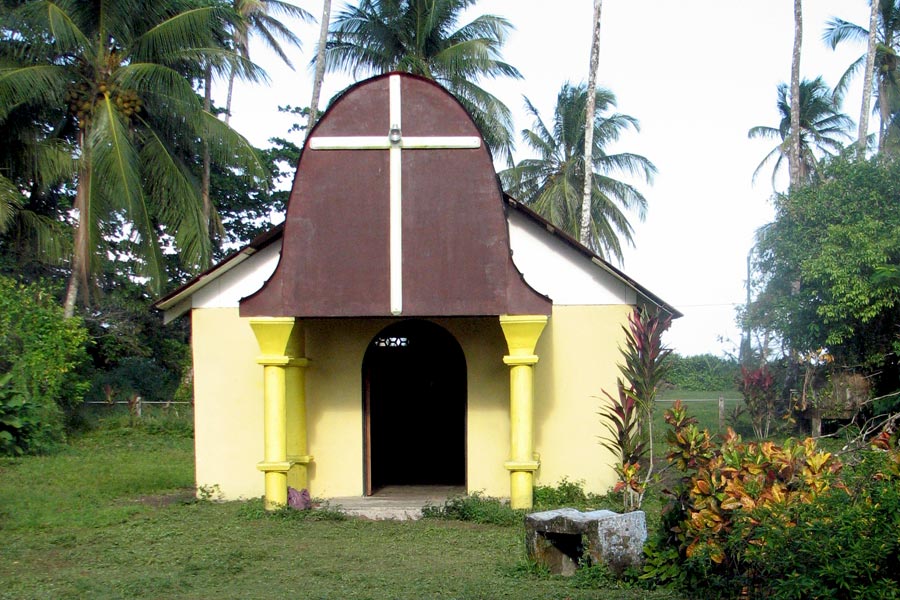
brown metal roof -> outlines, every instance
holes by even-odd
[[[393,72],[354,85],[331,105],[309,136],[302,152],[287,211],[281,259],[274,273],[261,290],[240,302],[241,316],[356,317],[397,315],[392,283],[396,270],[402,274],[402,316],[445,316],[519,314],[550,314],[551,301],[527,286],[510,258],[508,229],[490,152],[482,140],[477,148],[442,147],[438,142],[426,148],[408,148],[405,141],[420,138],[481,138],[477,127],[456,99],[432,80]],[[388,139],[393,101],[399,106],[403,144],[399,161],[401,173],[399,181],[392,182],[389,149],[317,149],[311,144],[320,139]],[[390,224],[392,186],[402,188],[402,249],[392,257],[390,240],[397,227]],[[399,252],[402,265],[391,266]],[[392,91],[391,77],[398,87]]]
[[[156,302],[153,307],[178,315],[187,310],[186,301],[196,291],[272,243],[282,240],[281,258],[274,273],[261,290],[241,301],[241,316],[297,316],[316,317],[389,316],[389,194],[387,150],[310,150],[310,140],[317,136],[386,136],[389,103],[388,74],[353,85],[328,109],[310,135],[301,154],[284,224],[272,228],[215,266]],[[513,314],[550,314],[551,301],[528,286],[512,262],[505,210],[514,209],[633,289],[646,300],[678,318],[680,312],[520,202],[502,192],[488,149],[483,143],[479,149],[402,150],[403,316],[463,316]],[[459,103],[441,87],[429,80],[405,74],[401,76],[402,100],[402,135],[406,136],[480,136],[479,131]]]

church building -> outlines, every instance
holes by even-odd
[[[335,100],[311,132],[301,154],[284,222],[155,304],[169,321],[189,312],[192,323],[197,487],[214,487],[227,499],[265,496],[267,508],[286,504],[288,485],[321,498],[372,495],[387,486],[448,486],[508,499],[515,508],[530,508],[534,484],[553,485],[564,479],[584,482],[586,491],[605,493],[615,482],[614,457],[600,445],[603,389],[614,395],[627,317],[637,305],[678,317],[678,311],[501,190],[489,152],[475,124],[455,98],[431,80],[393,72],[358,83]]]

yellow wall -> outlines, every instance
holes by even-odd
[[[255,362],[260,351],[248,321],[239,319],[237,308],[211,308],[192,310],[192,334],[193,342],[196,478],[198,486],[217,486],[225,499],[260,497],[263,491],[263,474],[256,469],[256,464],[263,459],[263,368]]]
[[[310,471],[311,494],[321,497],[363,495],[363,466],[362,361],[368,344],[385,327],[396,321],[385,319],[305,320],[307,352],[311,362],[307,374],[307,401],[309,432],[309,451],[315,458]],[[502,464],[508,458],[509,434],[508,411],[508,370],[502,362],[505,347],[498,320],[494,318],[466,319],[437,319],[433,321],[446,328],[460,343],[466,358],[468,373],[468,482],[470,490],[481,490],[494,495],[508,496],[508,475]]]
[[[540,454],[541,466],[537,473],[536,485],[555,485],[565,476],[571,481],[583,480],[587,491],[605,493],[615,482],[616,477],[610,466],[614,461],[612,455],[599,444],[599,437],[606,434],[597,413],[605,399],[602,389],[616,395],[616,379],[619,373],[617,365],[622,359],[618,348],[625,343],[621,328],[633,307],[625,305],[603,306],[554,306],[551,318],[537,345],[536,354],[541,358],[535,369],[535,449]]]
[[[630,306],[556,306],[536,349],[541,361],[535,367],[535,450],[541,454],[541,467],[537,472],[537,484],[554,484],[564,477],[584,481],[589,491],[605,492],[614,482],[610,457],[597,441],[603,430],[597,413],[603,388],[614,394],[621,330]],[[255,467],[263,457],[262,367],[255,362],[259,351],[247,319],[239,319],[237,309],[194,309],[193,316],[197,473],[198,485],[218,485],[225,498],[257,497],[263,494],[263,476]],[[362,360],[369,342],[393,319],[303,320],[309,366],[307,373],[307,417],[310,454],[315,457],[309,468],[311,494],[318,497],[350,496],[363,494],[363,467]],[[509,473],[502,465],[509,457],[509,369],[501,360],[507,349],[497,317],[433,320],[454,335],[464,351],[468,371],[467,456],[467,489],[501,497],[509,496]]]

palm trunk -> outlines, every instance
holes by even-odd
[[[883,151],[885,144],[889,126],[891,121],[891,101],[889,89],[891,83],[887,80],[891,75],[882,72],[879,76],[879,102],[880,116],[879,139],[879,151]],[[891,28],[885,25],[884,38],[884,46],[887,48],[893,48],[893,36]],[[872,1],[879,2],[877,0]]]
[[[318,110],[319,98],[324,77],[325,61],[325,51],[327,39],[328,29],[330,22],[330,12],[331,4],[330,0],[324,0],[316,58],[316,64],[313,89],[308,118],[306,136],[308,136],[318,117]]]
[[[211,163],[208,139],[205,134],[202,143],[202,163],[201,186],[202,218],[208,235],[211,229],[211,208],[210,193]],[[207,113],[211,111],[211,85],[212,75],[211,66],[207,66],[204,79],[204,109]]]
[[[585,113],[584,166],[584,182],[580,228],[580,241],[582,245],[589,246],[591,238],[591,220],[592,178],[593,166],[592,155],[594,124],[596,108],[596,75],[598,67],[601,25],[600,20],[601,16],[602,0],[594,0],[592,46],[591,44],[587,92],[587,101]]]
[[[224,120],[226,124],[230,124],[231,111],[233,92],[234,84],[236,76],[236,71],[233,65],[230,71],[226,101],[225,112],[225,118]]]
[[[871,4],[868,41],[863,89],[863,94],[860,117],[857,143],[859,156],[864,158],[866,150],[866,140],[868,132],[868,127],[871,101],[876,49],[877,21],[879,0],[870,0]]]
[[[68,319],[74,316],[75,306],[79,292],[80,283],[85,285],[82,294],[87,293],[87,278],[90,246],[89,242],[90,214],[90,200],[91,178],[92,173],[89,150],[86,146],[87,135],[82,130],[79,134],[79,143],[81,147],[81,165],[78,171],[78,180],[74,207],[78,213],[78,222],[75,229],[72,266],[64,304],[64,318]]]
[[[794,0],[794,38],[791,68],[790,131],[789,165],[790,169],[790,188],[795,189],[801,184],[800,153],[800,140],[801,136],[800,125],[800,60],[802,41],[802,0]]]

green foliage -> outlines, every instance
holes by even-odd
[[[119,436],[124,438],[130,435],[141,436],[165,436],[192,439],[194,432],[193,408],[174,405],[170,406],[160,405],[143,406],[140,418],[136,418],[129,408],[121,405],[112,407],[96,405],[83,407],[81,413],[83,422],[81,430],[101,435]]]
[[[618,385],[618,400],[614,398],[604,391],[610,403],[598,413],[601,417],[601,423],[610,435],[609,439],[601,439],[600,444],[624,463],[637,463],[646,452],[646,444],[640,440],[640,414],[638,402],[631,390],[626,390],[620,379]]]
[[[426,506],[423,510],[423,517],[428,518],[467,521],[476,523],[508,526],[522,523],[524,516],[524,511],[511,509],[508,504],[503,502],[496,498],[488,497],[479,492],[466,496],[460,496],[447,499],[442,506]]]
[[[48,287],[40,284],[23,285],[0,275],[0,375],[0,450],[0,454],[16,454],[47,451],[64,439],[64,417],[79,405],[86,390],[86,384],[79,370],[86,362],[87,332],[78,320],[65,320]]]
[[[343,513],[327,505],[313,510],[297,510],[288,506],[275,510],[267,510],[264,505],[264,499],[256,498],[242,503],[238,512],[241,518],[249,520],[272,520],[295,521],[345,521],[348,517]]]
[[[208,266],[211,258],[210,217],[203,206],[200,187],[190,168],[203,147],[209,149],[211,160],[245,174],[258,175],[262,168],[255,153],[245,140],[207,111],[191,83],[206,68],[214,70],[238,69],[240,74],[258,80],[261,71],[226,47],[227,31],[240,25],[238,17],[226,3],[143,0],[124,0],[110,4],[61,2],[18,2],[5,10],[0,49],[0,128],[8,127],[10,120],[23,119],[37,138],[32,146],[53,147],[67,162],[44,154],[35,155],[44,163],[60,163],[51,182],[61,181],[78,190],[73,199],[78,216],[71,266],[78,283],[84,288],[107,260],[111,246],[126,237],[132,258],[131,265],[158,291],[167,279],[160,239],[178,249],[177,258],[188,271]],[[50,215],[60,221],[71,220],[63,206]],[[26,181],[29,176],[14,172],[13,181]],[[74,293],[69,295],[67,309],[73,309]]]
[[[851,600],[856,598],[889,599],[900,598],[900,538],[896,535],[900,528],[900,487],[897,480],[882,477],[868,480],[864,488],[854,493],[838,487],[823,495],[814,503],[798,505],[784,515],[769,515],[761,521],[760,534],[765,543],[748,551],[748,558],[759,571],[760,589],[772,598],[835,598]],[[883,468],[886,456],[880,453],[866,455],[858,469],[865,470]],[[794,527],[785,527],[779,522],[785,518],[794,523]],[[786,562],[782,557],[792,557]]]
[[[872,277],[879,268],[900,263],[900,212],[895,209],[900,194],[900,162],[881,157],[863,160],[840,157],[830,161],[824,168],[821,181],[775,198],[775,220],[760,232],[756,250],[757,285],[760,290],[747,315],[754,330],[775,332],[789,348],[804,353],[826,347],[838,364],[880,367],[899,348],[897,334],[900,316],[896,308],[900,299],[900,285],[881,282]],[[897,388],[896,381],[882,389],[886,391]]]
[[[245,245],[261,234],[271,229],[274,216],[285,211],[290,191],[275,189],[280,182],[291,181],[301,152],[295,144],[280,138],[274,138],[269,141],[276,145],[272,148],[256,150],[262,166],[262,172],[253,177],[237,177],[230,168],[215,165],[211,174],[211,196],[214,200],[224,232],[215,251],[215,259],[220,260],[236,249]]]
[[[153,360],[141,357],[125,357],[113,369],[99,373],[91,382],[91,389],[88,395],[89,400],[111,402],[126,401],[138,395],[147,402],[164,402],[172,400],[179,383],[177,375],[160,367]]]
[[[733,358],[726,358],[709,354],[684,356],[673,352],[670,359],[670,367],[666,377],[666,382],[673,387],[680,391],[719,392],[736,390],[737,381],[739,377],[739,366]]]
[[[819,450],[812,439],[799,443],[789,439],[780,447],[771,442],[745,443],[731,431],[717,444],[706,431],[700,430],[678,401],[666,415],[670,445],[669,459],[683,475],[663,516],[663,526],[648,546],[641,581],[650,585],[674,585],[708,598],[760,597],[785,598],[827,597],[842,598],[895,598],[900,570],[900,539],[896,535],[900,519],[900,454],[886,433],[877,438],[882,452],[866,452],[857,463],[843,468],[829,453]]]
[[[523,138],[538,156],[520,161],[515,167],[501,171],[500,176],[504,189],[575,239],[579,239],[585,175],[584,150],[588,93],[585,84],[573,85],[566,83],[559,90],[552,123],[545,123],[535,107],[526,99],[526,106],[534,121],[532,129],[523,131]],[[633,245],[633,228],[625,213],[633,211],[641,221],[645,218],[647,199],[634,185],[616,178],[623,175],[634,176],[650,183],[657,170],[651,161],[641,155],[625,152],[609,153],[610,147],[628,129],[639,130],[638,120],[631,116],[615,112],[616,99],[611,90],[599,88],[596,93],[596,118],[594,124],[592,158],[593,172],[592,176],[590,232],[588,246],[602,256],[622,261],[622,243]]]
[[[613,491],[622,493],[626,511],[640,508],[653,466],[652,445],[652,422],[654,401],[663,383],[669,367],[668,358],[672,351],[662,345],[662,335],[671,324],[671,316],[655,313],[636,307],[629,316],[629,326],[623,328],[627,344],[620,350],[625,363],[618,366],[628,385],[618,380],[618,398],[614,398],[604,391],[611,404],[599,413],[611,437],[601,440],[600,444],[612,452],[617,461],[613,465],[619,479]],[[639,461],[645,451],[650,450],[649,466],[646,477],[641,482]]]
[[[511,77],[519,80],[522,76],[517,69],[502,60],[501,49],[513,27],[505,18],[493,15],[476,15],[460,26],[459,21],[477,0],[359,0],[352,5],[348,4],[333,17],[326,53],[326,70],[349,72],[352,76],[402,71],[433,79],[452,93],[473,118],[495,158],[510,158],[514,144],[511,113],[501,101],[478,85],[482,78]]]
[[[629,327],[622,327],[626,337],[625,348],[620,350],[625,362],[619,368],[632,390],[642,409],[649,413],[670,368],[669,359],[672,350],[662,344],[662,335],[671,325],[671,316],[645,309],[636,308],[629,316]]]
[[[740,388],[756,437],[761,440],[768,437],[772,421],[777,418],[775,407],[776,391],[774,387],[775,380],[773,375],[765,365],[756,369],[748,369],[741,366],[741,373]]]
[[[820,176],[819,169],[820,164],[816,154],[829,156],[843,149],[843,143],[850,138],[850,132],[854,122],[846,115],[842,113],[829,88],[820,76],[813,80],[804,79],[800,83],[799,89],[800,119],[800,168],[799,179],[804,182],[814,181]],[[790,142],[790,85],[781,82],[777,89],[777,106],[781,119],[778,127],[758,126],[751,128],[748,133],[748,137],[769,139],[777,142],[776,146],[769,152],[754,171],[753,180],[771,160],[775,159],[772,177],[772,184],[774,189],[776,178],[787,155]]]

